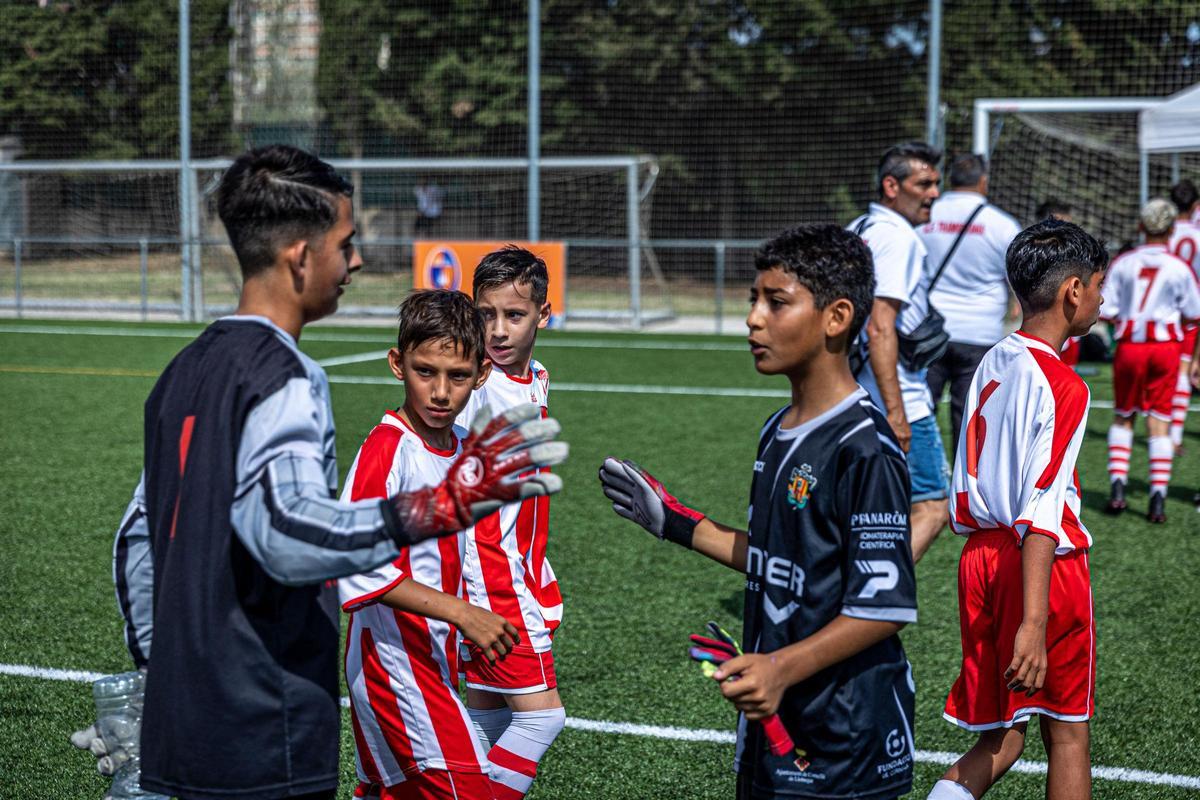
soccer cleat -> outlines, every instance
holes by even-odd
[[[1125,482],[1120,480],[1114,480],[1111,485],[1110,498],[1106,506],[1106,512],[1114,515],[1119,514],[1127,508],[1127,504],[1125,496]]]
[[[1200,489],[1193,495],[1193,504],[1197,512],[1200,513]]]
[[[1157,492],[1151,494],[1147,518],[1152,523],[1163,523],[1166,521],[1165,508],[1165,494]]]

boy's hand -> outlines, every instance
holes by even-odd
[[[531,473],[536,469],[560,463],[568,456],[568,444],[553,440],[561,428],[554,418],[542,419],[540,406],[529,404],[515,407],[495,419],[489,406],[482,407],[472,422],[471,433],[463,443],[462,450],[441,484],[414,492],[399,494],[390,499],[405,543],[464,529],[500,508],[504,503],[530,497],[556,493],[562,489],[561,477],[548,473]]]
[[[1008,682],[1007,689],[1016,692],[1024,692],[1031,697],[1044,686],[1048,660],[1046,648],[1046,626],[1044,622],[1039,625],[1035,622],[1023,621],[1018,630],[1014,643],[1013,659],[1004,676]]]
[[[491,664],[504,657],[520,642],[517,629],[502,616],[470,604],[463,604],[466,606],[456,624],[464,637],[479,648]]]
[[[619,515],[634,522],[661,539],[668,539],[691,549],[694,530],[705,515],[686,506],[668,492],[658,480],[632,461],[605,458],[599,473],[604,493],[613,503],[613,510]]]
[[[713,675],[723,695],[750,720],[759,721],[776,713],[788,684],[784,678],[782,666],[774,654],[745,654],[723,663]]]

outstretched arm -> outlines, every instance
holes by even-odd
[[[713,521],[700,512],[685,505],[667,491],[661,482],[634,462],[610,457],[602,464],[599,475],[605,496],[612,501],[614,511],[619,515],[636,523],[659,538],[669,540],[689,549],[693,549],[734,570],[745,571],[748,535],[745,531],[729,527]]]
[[[510,500],[559,491],[562,480],[549,473],[518,477],[532,468],[560,463],[567,456],[567,445],[552,440],[560,428],[553,419],[541,419],[537,406],[517,407],[494,419],[488,409],[480,410],[460,455],[441,484],[387,498],[347,503],[333,499],[325,466],[325,450],[314,396],[308,380],[296,379],[255,407],[246,422],[237,462],[238,487],[232,511],[233,527],[243,545],[275,581],[289,585],[303,585],[367,571],[398,556],[399,548],[427,538],[461,530]]]

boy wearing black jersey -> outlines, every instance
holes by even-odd
[[[743,643],[747,654],[726,662],[715,675],[726,698],[739,709],[736,765],[739,798],[895,798],[910,790],[913,761],[912,729],[914,686],[897,631],[917,617],[909,519],[910,491],[905,457],[888,423],[857,384],[848,366],[848,352],[870,310],[874,288],[872,257],[859,238],[834,225],[803,225],[778,235],[758,251],[748,319],[750,349],[760,373],[789,377],[793,402],[774,414],[762,429],[752,483],[749,531],[721,525],[673,498],[658,481],[632,462],[607,458],[599,476],[615,511],[658,536],[699,552],[746,575]],[[778,712],[801,757],[771,755],[758,721]]]

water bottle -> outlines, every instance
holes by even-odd
[[[96,710],[95,734],[90,750],[98,757],[97,771],[113,777],[112,787],[104,800],[170,800],[165,796],[143,791],[140,787],[140,730],[143,712],[145,672],[135,671],[103,677],[93,684],[93,694]]]

